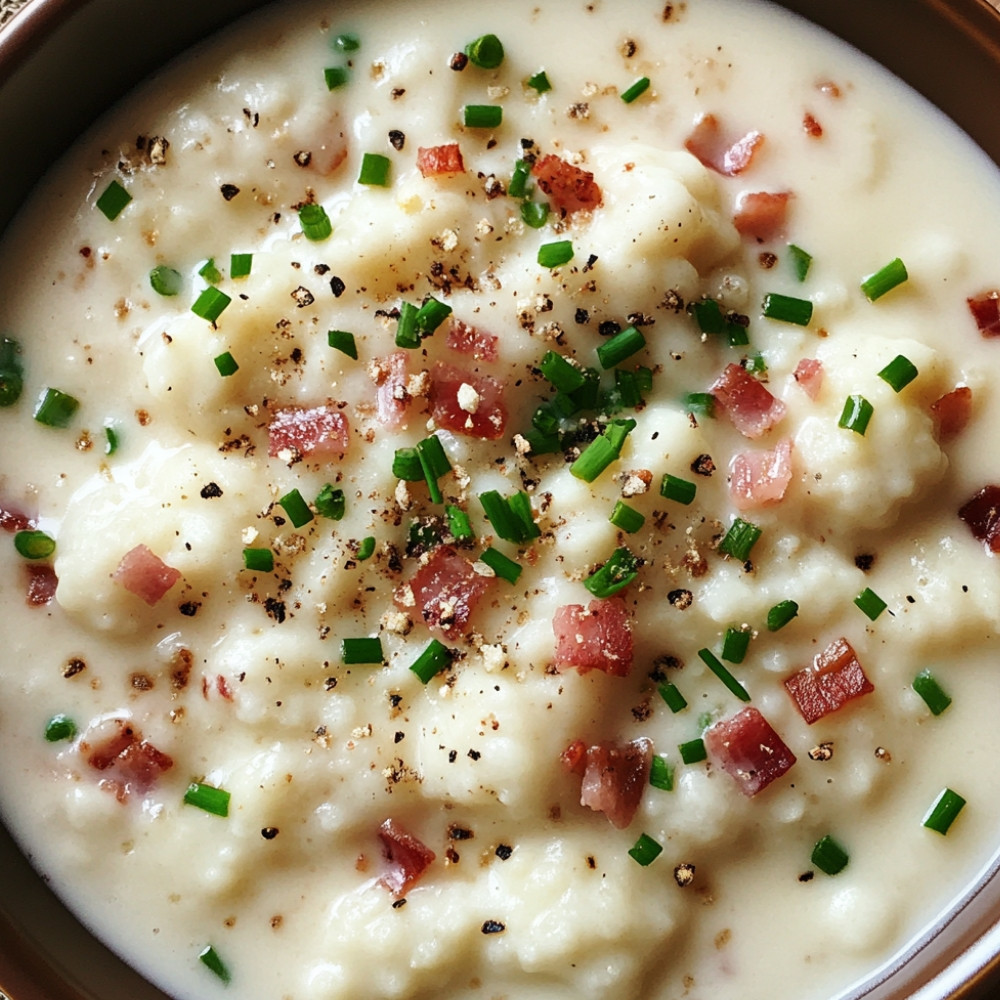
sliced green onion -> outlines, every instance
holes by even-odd
[[[417,322],[418,308],[411,303],[405,301],[400,304],[395,337],[395,345],[400,348],[415,349],[419,347],[421,342],[420,332],[417,328]]]
[[[645,867],[652,863],[662,852],[663,848],[658,842],[643,832],[634,845],[628,850],[628,854],[639,864]]]
[[[865,434],[873,412],[873,405],[864,397],[858,394],[851,394],[846,401],[837,424],[843,428],[848,429],[863,436]]]
[[[243,556],[244,568],[251,571],[260,572],[273,572],[274,566],[274,559],[273,552],[268,548],[253,547],[243,548]]]
[[[324,207],[316,203],[308,203],[301,206],[298,211],[299,219],[303,234],[311,241],[317,242],[326,240],[332,233],[333,227]]]
[[[645,516],[639,511],[619,499],[615,505],[609,518],[610,522],[627,533],[634,533],[641,529],[645,521]]]
[[[343,32],[335,36],[332,40],[332,45],[334,49],[343,52],[350,52],[357,51],[360,47],[360,40],[357,34],[352,32]]]
[[[527,79],[527,86],[535,90],[540,94],[551,90],[551,84],[544,70],[540,70]]]
[[[725,555],[729,555],[741,562],[745,562],[754,546],[762,534],[762,529],[752,523],[736,517],[719,545],[718,551]]]
[[[118,450],[119,444],[119,435],[116,428],[110,424],[104,426],[105,436],[105,454],[109,456],[114,454]]]
[[[694,317],[702,333],[717,335],[726,332],[726,321],[719,303],[715,299],[707,298],[690,303],[689,310]]]
[[[682,761],[686,764],[693,764],[707,759],[707,750],[705,745],[704,738],[699,738],[679,744],[678,748]]]
[[[898,393],[907,385],[915,379],[918,374],[917,368],[904,355],[898,355],[885,367],[877,374]]]
[[[502,578],[511,584],[516,584],[523,568],[517,563],[492,547],[488,547],[479,557],[480,561],[490,567],[498,577]]]
[[[391,164],[389,158],[381,154],[369,153],[364,153],[358,179],[358,183],[366,185],[388,187]]]
[[[357,548],[356,557],[358,561],[366,561],[374,554],[376,541],[374,536],[367,536],[360,541]]]
[[[384,656],[382,642],[380,637],[361,637],[357,638],[343,638],[341,646],[341,659],[343,663],[348,665],[363,664],[379,664],[384,662]]]
[[[671,711],[676,714],[686,708],[688,703],[678,688],[672,682],[666,682],[658,686],[658,692]]]
[[[645,338],[638,328],[634,326],[629,326],[598,347],[597,352],[599,361],[603,369],[607,370],[614,367],[646,346]]]
[[[849,856],[846,850],[836,841],[830,835],[826,835],[815,844],[811,853],[811,863],[828,875],[836,875],[846,867],[849,861]]]
[[[781,601],[769,610],[767,616],[767,627],[769,631],[774,632],[782,628],[798,615],[799,609],[798,603],[791,599]]]
[[[343,86],[350,80],[350,73],[347,67],[337,67],[326,67],[324,70],[324,79],[329,90],[333,90]]]
[[[184,803],[194,806],[219,817],[227,817],[229,812],[229,805],[231,796],[229,791],[200,782],[193,782],[188,786],[183,799]]]
[[[519,519],[510,509],[509,502],[496,491],[492,490],[479,494],[478,498],[483,508],[484,512],[494,531],[500,538],[508,542],[519,543],[524,540],[522,536],[522,526]]]
[[[562,240],[543,244],[539,247],[537,255],[537,263],[543,267],[554,268],[567,263],[573,259],[574,253],[572,241],[568,240]]]
[[[496,128],[502,124],[503,110],[500,105],[466,105],[463,109],[463,124],[469,128]]]
[[[36,405],[33,416],[36,421],[51,427],[64,428],[69,425],[80,404],[78,400],[71,395],[51,387],[43,390]]]
[[[636,425],[636,421],[632,419],[611,421],[600,436],[591,441],[570,467],[571,474],[588,483],[592,482],[605,471],[611,463],[619,457],[626,438]]]
[[[698,651],[698,655],[708,667],[722,682],[731,693],[744,702],[750,701],[750,695],[743,686],[725,666],[709,649],[704,648]]]
[[[813,311],[813,303],[808,300],[776,293],[768,293],[764,298],[762,307],[763,315],[768,318],[806,327],[811,320]]]
[[[673,786],[674,770],[671,764],[663,757],[658,755],[653,755],[651,762],[649,784],[663,791],[673,791]]]
[[[294,527],[299,528],[312,521],[315,517],[298,489],[293,489],[278,500]]]
[[[623,589],[636,579],[638,572],[639,560],[628,548],[619,547],[612,554],[602,567],[583,580],[584,586],[597,598],[607,598]]]
[[[513,198],[523,198],[527,196],[528,192],[528,183],[531,173],[531,165],[526,161],[522,159],[517,159],[514,168],[507,190],[508,195]]]
[[[641,77],[628,87],[621,95],[622,101],[628,104],[633,102],[650,87],[650,81],[648,77]]]
[[[436,675],[447,668],[451,663],[455,654],[436,639],[432,639],[411,666],[410,670],[416,674],[425,685]]]
[[[354,360],[358,360],[358,354],[355,337],[352,332],[336,330],[328,330],[328,345],[332,348],[338,350]]]
[[[854,600],[854,604],[873,622],[880,616],[887,606],[886,602],[879,597],[874,591],[866,587]]]
[[[523,491],[518,491],[511,496],[508,501],[508,506],[511,512],[518,521],[523,542],[540,537],[541,531],[535,522],[529,495]]]
[[[198,270],[199,276],[203,277],[206,282],[213,285],[217,284],[222,280],[223,276],[217,267],[213,258],[208,258]]]
[[[744,366],[748,372],[756,374],[764,374],[768,371],[766,360],[760,352],[756,352],[753,356],[747,359]]]
[[[912,683],[913,690],[922,698],[933,715],[938,716],[948,708],[952,702],[951,698],[942,688],[930,669],[925,669],[916,676]]]
[[[420,481],[424,479],[423,467],[418,454],[416,448],[405,447],[396,450],[394,456],[392,467],[392,473],[395,478],[410,482]]]
[[[97,200],[95,205],[105,216],[109,221],[113,221],[133,198],[124,187],[116,180],[112,180]]]
[[[498,37],[493,34],[485,34],[467,45],[465,49],[465,53],[473,64],[481,68],[494,69],[500,66],[504,58],[504,48]]]
[[[227,351],[219,355],[214,358],[214,363],[220,375],[226,377],[233,375],[239,368],[238,364],[231,353]]]
[[[200,961],[223,982],[228,984],[231,980],[231,974],[228,968],[211,945],[208,945],[199,954]]]
[[[19,360],[20,347],[16,341],[10,338],[0,336],[0,407],[7,407],[12,405],[20,398],[23,388],[23,368]]]
[[[584,385],[585,379],[580,369],[576,367],[564,356],[549,349],[539,364],[539,369],[544,377],[558,390],[563,393],[569,394]]]
[[[449,533],[458,541],[472,539],[474,536],[468,516],[465,511],[454,505],[446,505],[445,510],[448,521]]]
[[[435,434],[417,443],[415,450],[420,462],[422,471],[433,503],[443,503],[443,495],[438,485],[438,479],[449,472],[452,467],[439,438]]]
[[[232,253],[230,256],[230,277],[236,279],[246,277],[251,274],[253,257],[253,253]]]
[[[202,291],[191,307],[191,311],[203,319],[214,324],[231,302],[231,297],[214,286],[209,286]]]
[[[967,802],[963,797],[949,788],[945,788],[940,794],[937,799],[923,819],[923,826],[943,835],[947,834],[950,827]]]
[[[712,418],[715,416],[715,409],[716,401],[714,395],[710,393],[698,392],[686,394],[683,399],[683,406],[686,411],[696,416],[701,416]]]
[[[874,273],[866,277],[860,284],[861,289],[869,301],[873,302],[908,279],[907,269],[901,260],[897,257]]]
[[[525,201],[521,203],[520,214],[523,222],[531,228],[539,229],[543,227],[547,221],[550,209],[547,202],[543,203],[530,201]]]
[[[740,664],[744,661],[752,634],[750,629],[741,627],[728,627],[725,633],[721,655],[723,659],[735,664]]]
[[[587,367],[581,370],[585,380],[584,385],[573,393],[570,398],[575,407],[574,411],[594,409],[597,404],[600,388],[600,372],[595,368]]]
[[[422,337],[430,336],[452,313],[452,307],[430,296],[421,306],[415,316],[415,327]]]
[[[314,502],[317,513],[323,517],[338,521],[344,517],[346,510],[346,497],[342,488],[335,488],[332,484],[326,483],[321,489]]]
[[[788,250],[795,275],[800,282],[804,282],[810,269],[813,258],[810,254],[801,248],[794,244],[788,244]]]
[[[58,714],[49,719],[45,727],[44,734],[46,741],[51,742],[70,741],[75,737],[77,730],[76,725],[72,718],[64,714]]]
[[[19,555],[26,559],[33,560],[49,558],[55,552],[56,542],[50,535],[40,530],[21,530],[14,535],[14,546]]]
[[[695,483],[669,474],[664,474],[660,488],[660,495],[666,499],[675,501],[683,505],[690,505],[695,498],[697,487]]]
[[[176,296],[180,291],[183,285],[183,279],[180,271],[163,264],[153,267],[149,273],[150,284],[154,291],[164,297]]]

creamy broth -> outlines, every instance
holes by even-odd
[[[94,128],[47,178],[0,247],[0,334],[18,342],[23,395],[0,413],[1,596],[6,622],[0,665],[0,801],[5,821],[41,872],[95,931],[173,997],[323,1000],[345,997],[828,999],[884,966],[972,884],[994,856],[1000,809],[994,668],[1000,578],[995,560],[957,511],[1000,471],[989,433],[1000,421],[992,374],[998,344],[982,336],[966,300],[998,287],[1000,198],[994,166],[936,112],[852,51],[769,5],[717,1],[604,3],[481,4],[280,5],[166,70]],[[787,683],[845,638],[867,680],[840,708],[837,692],[796,700]],[[750,709],[767,721],[767,762],[739,770],[723,734]],[[972,392],[971,420],[958,434],[943,433],[931,407],[961,385]],[[495,69],[455,56],[486,31],[500,36],[506,55]],[[944,788],[967,800],[944,836],[923,821]],[[28,568],[52,565],[59,585],[49,604],[25,603]],[[871,302],[859,284],[898,256],[907,279]],[[408,319],[429,297],[452,312],[405,347]],[[79,402],[62,428],[34,416],[49,388]],[[628,780],[583,803],[613,744]],[[18,528],[55,538],[55,553],[31,561],[14,548]],[[615,593],[591,579],[618,552],[636,577]],[[911,685],[927,669],[952,700],[937,716]],[[344,640],[379,638],[376,662],[345,663]],[[333,231],[316,240],[304,231],[302,205],[322,205]],[[849,396],[872,405],[865,433],[841,425]],[[812,309],[804,324],[768,316],[777,295]],[[901,355],[918,373],[897,391],[880,373]],[[96,205],[113,181],[132,199],[111,219]],[[837,874],[812,849],[829,836],[849,857]],[[768,452],[768,466],[739,494],[740,464]],[[463,124],[468,106],[503,109],[499,124]],[[776,218],[750,220],[745,195],[763,193]],[[597,371],[602,394],[580,404],[579,372]],[[760,537],[744,553],[729,532],[738,518]],[[559,379],[570,378],[577,408],[555,411]],[[731,630],[751,636],[743,662],[723,645]],[[448,460],[440,475],[423,472],[436,442]],[[869,616],[854,601],[867,589],[886,605]],[[461,580],[434,602],[432,573]],[[625,330],[639,350],[607,359]],[[603,471],[585,472],[599,447],[612,449]],[[493,490],[502,509],[487,519],[481,496]],[[427,867],[398,862],[414,842]],[[573,258],[547,267],[544,256],[570,246]],[[296,527],[294,490],[313,516]],[[764,387],[768,413],[746,402]]]

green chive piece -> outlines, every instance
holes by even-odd
[[[650,81],[648,77],[641,77],[633,83],[620,95],[623,102],[630,105],[650,87]]]
[[[637,578],[638,572],[639,560],[628,548],[619,547],[612,554],[602,567],[583,580],[584,586],[597,598],[607,598],[622,590]]]
[[[875,621],[887,607],[886,602],[879,597],[874,591],[867,587],[854,599],[854,603],[871,621]]]
[[[465,53],[473,64],[478,67],[488,69],[494,69],[500,66],[504,58],[504,48],[498,37],[493,34],[485,34],[468,44],[465,49]]]
[[[675,501],[683,505],[690,505],[695,498],[697,487],[695,483],[669,474],[664,474],[660,488],[660,495],[666,499]]]
[[[396,450],[394,456],[392,467],[392,473],[395,478],[410,482],[420,481],[424,479],[423,467],[418,454],[416,448],[405,447]]]
[[[400,348],[415,349],[420,346],[421,340],[416,321],[419,309],[411,303],[403,301],[399,307],[399,312],[395,337],[395,345]]]
[[[658,692],[671,711],[676,714],[686,708],[688,703],[678,688],[672,682],[666,682],[658,686]]]
[[[810,254],[801,248],[794,244],[788,244],[788,250],[795,275],[800,282],[804,282],[808,275],[813,258]]]
[[[654,839],[643,832],[628,853],[637,863],[644,867],[649,865],[659,856],[663,849],[661,845]]]
[[[574,412],[581,410],[590,410],[596,408],[599,398],[601,374],[596,368],[585,367],[582,371],[586,383],[571,395],[570,400],[574,407]]]
[[[328,330],[328,345],[332,348],[337,350],[354,360],[358,360],[358,353],[354,334],[350,332],[337,330]]]
[[[902,389],[916,378],[918,374],[917,368],[904,355],[898,355],[884,368],[878,372],[879,377],[892,387],[895,392],[899,393]]]
[[[699,738],[679,744],[678,748],[682,761],[686,764],[698,763],[707,759],[707,750],[705,745],[704,738]]]
[[[183,285],[183,278],[179,271],[166,265],[161,264],[154,267],[149,273],[150,284],[154,291],[164,297],[176,296],[180,291]]]
[[[498,105],[466,105],[463,109],[463,124],[469,128],[497,128],[502,124],[503,108]]]
[[[48,558],[52,556],[56,547],[56,542],[51,536],[40,530],[21,530],[14,535],[14,548],[24,559],[35,560]]]
[[[249,276],[252,270],[253,253],[232,253],[230,256],[230,278],[237,279]]]
[[[521,522],[510,509],[509,502],[496,491],[492,490],[479,494],[478,498],[483,508],[484,512],[494,531],[501,539],[514,543],[523,542]]]
[[[216,787],[200,782],[193,782],[188,786],[183,799],[184,803],[194,806],[219,817],[228,817],[231,793],[224,789]]]
[[[357,51],[360,47],[360,40],[358,35],[352,32],[344,32],[335,36],[332,40],[332,47],[336,50],[342,52],[350,52]]]
[[[747,359],[745,366],[746,370],[753,374],[765,374],[768,370],[766,360],[760,352],[756,352],[753,356]]]
[[[278,500],[295,529],[301,527],[313,520],[314,515],[298,489],[293,489]]]
[[[497,576],[512,584],[516,584],[523,568],[517,563],[492,547],[488,547],[480,556],[479,560],[491,568]]]
[[[641,529],[646,519],[642,513],[619,499],[615,505],[609,518],[610,522],[627,533],[634,533]]]
[[[366,185],[388,187],[391,164],[389,158],[381,154],[369,153],[364,153],[358,179],[358,183]]]
[[[531,228],[540,229],[546,224],[550,210],[549,204],[530,201],[525,201],[521,203],[520,214],[523,222]]]
[[[531,173],[531,165],[526,161],[522,159],[516,159],[514,169],[511,178],[507,188],[507,195],[513,198],[525,198],[528,194],[528,183]]]
[[[951,698],[942,688],[930,669],[925,669],[916,676],[912,683],[913,690],[922,698],[933,715],[938,716],[948,708],[952,702]]]
[[[813,311],[813,303],[808,300],[776,293],[770,293],[764,296],[762,307],[763,315],[768,318],[806,327],[811,320]]]
[[[106,424],[104,428],[105,434],[105,454],[109,456],[114,454],[118,449],[120,443],[117,429],[111,424]]]
[[[522,537],[522,541],[526,542],[541,536],[541,532],[534,520],[534,514],[528,494],[523,491],[518,491],[509,498],[508,503],[509,509],[518,522]]]
[[[549,350],[542,359],[538,367],[544,377],[558,390],[568,395],[585,384],[585,379],[580,369],[575,366],[565,357],[554,351]]]
[[[783,600],[774,606],[768,611],[767,618],[767,627],[769,631],[774,632],[782,628],[798,615],[799,609],[798,603],[793,600]]]
[[[543,267],[552,268],[558,267],[567,263],[573,259],[574,253],[572,241],[568,240],[562,240],[543,244],[539,247],[537,255],[537,263]]]
[[[548,91],[553,88],[544,70],[540,70],[527,79],[526,84],[540,94]]]
[[[357,548],[356,557],[358,561],[366,561],[374,554],[376,541],[374,536],[368,536],[360,541]]]
[[[328,90],[334,90],[347,84],[350,78],[350,72],[346,67],[326,67],[324,70],[324,77]]]
[[[273,553],[270,548],[253,547],[243,548],[243,558],[244,568],[251,571],[268,573],[273,572],[274,566],[274,558]]]
[[[416,674],[424,684],[428,683],[433,677],[447,668],[453,660],[455,654],[436,639],[432,639],[411,666],[410,670]]]
[[[322,488],[314,501],[314,505],[318,514],[323,517],[338,521],[344,517],[346,510],[346,497],[343,489],[334,487],[331,483],[326,483]]]
[[[826,835],[815,844],[811,853],[811,863],[828,875],[836,875],[846,867],[849,861],[849,856],[846,850],[830,835]]]
[[[239,368],[238,364],[231,353],[227,351],[219,355],[214,358],[214,363],[220,375],[224,377],[228,377],[234,374]]]
[[[20,348],[18,343],[14,340],[0,335],[0,407],[12,406],[20,398],[23,388],[23,368],[19,360]]]
[[[716,401],[714,395],[710,393],[697,392],[685,394],[682,403],[685,411],[695,416],[701,416],[714,419]]]
[[[726,332],[726,320],[718,301],[707,298],[690,303],[689,310],[696,321],[702,333],[711,334],[722,334]]]
[[[597,353],[600,364],[605,371],[612,368],[644,348],[646,344],[645,338],[638,328],[634,326],[629,326],[598,347]]]
[[[457,542],[474,538],[468,515],[460,508],[454,505],[446,505],[445,510],[448,521],[449,532]]]
[[[591,441],[580,455],[571,465],[570,472],[577,478],[590,483],[603,473],[613,461],[620,457],[621,451],[627,436],[637,425],[634,419],[611,421],[600,436]]]
[[[864,436],[873,413],[873,405],[864,397],[858,394],[852,394],[847,398],[838,422],[838,426],[853,431],[859,435]]]
[[[228,968],[211,945],[208,945],[200,952],[199,957],[202,963],[220,979],[224,983],[228,984],[231,980],[231,974]]]
[[[347,665],[370,664],[380,664],[384,662],[384,655],[381,637],[360,637],[358,638],[343,638],[341,645],[341,661]]]
[[[223,276],[217,267],[213,258],[208,258],[198,270],[199,276],[203,277],[206,282],[213,285],[217,284],[222,280]]]
[[[649,784],[658,789],[665,791],[673,791],[674,768],[663,756],[654,755],[651,761]]]
[[[869,301],[873,302],[880,298],[888,292],[908,280],[907,269],[901,260],[897,257],[877,271],[863,279],[860,285],[861,289]]]
[[[698,651],[698,655],[706,665],[722,682],[731,693],[744,702],[750,702],[750,695],[743,686],[714,654],[707,647]]]
[[[51,427],[64,428],[69,425],[80,404],[76,398],[55,388],[46,388],[42,392],[37,403],[33,416],[36,421]]]
[[[718,551],[725,555],[729,555],[741,562],[745,562],[754,546],[762,534],[762,529],[752,523],[736,517],[718,547]]]
[[[72,741],[78,731],[76,725],[72,718],[64,714],[58,714],[49,719],[45,727],[44,734],[46,741],[51,742]]]
[[[214,324],[231,302],[231,297],[217,288],[210,286],[202,291],[191,307],[191,311],[201,318]]]
[[[960,795],[949,788],[944,788],[937,799],[923,819],[923,826],[941,834],[946,835],[953,822],[966,804],[966,800]]]
[[[438,479],[453,469],[439,438],[435,434],[417,443],[415,450],[420,462],[422,471],[433,503],[442,503],[444,498],[438,485]]]
[[[728,627],[725,633],[721,655],[723,659],[735,664],[741,664],[745,659],[752,633],[749,628],[741,627]]]
[[[415,320],[416,329],[422,337],[430,336],[452,313],[452,307],[432,297],[428,297],[416,313]]]
[[[301,206],[298,211],[299,219],[303,234],[311,241],[316,242],[323,241],[331,236],[333,229],[332,224],[323,206],[316,203],[308,203]]]
[[[97,200],[95,205],[105,216],[110,221],[114,221],[133,198],[124,187],[116,180],[112,180]]]

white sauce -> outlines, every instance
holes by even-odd
[[[211,943],[243,1000],[331,1000],[343,997],[828,998],[886,962],[973,881],[994,853],[1000,816],[996,683],[998,566],[955,513],[1000,467],[988,433],[1000,420],[991,374],[999,347],[980,338],[964,300],[998,283],[1000,195],[992,167],[948,123],[852,52],[765,6],[709,0],[663,4],[504,4],[501,17],[469,4],[314,5],[277,10],[157,78],[72,150],[7,237],[0,258],[0,330],[22,342],[26,386],[19,404],[1,412],[0,500],[36,512],[57,543],[58,599],[42,609],[24,606],[24,568],[5,534],[0,587],[6,622],[0,665],[0,801],[5,819],[40,869],[97,931],[174,997],[203,999],[224,988],[197,957]],[[384,544],[404,549],[410,517],[438,511],[421,482],[399,487],[391,458],[433,431],[418,397],[398,433],[378,424],[369,363],[392,352],[396,323],[377,314],[434,293],[463,321],[499,335],[499,360],[480,363],[446,348],[444,326],[410,359],[413,374],[441,359],[503,382],[509,422],[497,442],[440,434],[455,470],[440,483],[479,533],[470,560],[491,541],[477,494],[529,487],[542,539],[523,546],[491,540],[524,568],[516,586],[499,579],[454,646],[465,656],[424,687],[408,668],[432,636],[391,604],[391,592],[417,572],[414,558],[394,572]],[[655,369],[653,390],[618,460],[591,485],[574,478],[560,455],[517,460],[512,442],[549,388],[532,370],[549,348],[594,366],[599,323],[649,316],[640,363]],[[798,762],[753,799],[715,764],[681,764],[677,747],[743,707],[695,655],[742,621],[757,629],[738,676]],[[622,544],[648,561],[625,594],[636,645],[630,676],[551,671],[555,609],[591,599],[580,580]],[[627,830],[579,804],[580,782],[558,760],[570,743],[644,738],[676,767],[673,792],[648,787]],[[594,173],[604,205],[536,231],[522,226],[514,198],[485,196],[491,175],[508,183],[522,137]],[[735,514],[725,477],[734,452],[767,448],[793,436],[793,479],[781,504],[742,515],[762,528],[750,573],[712,548]],[[749,443],[721,416],[692,423],[677,400],[709,386],[727,364],[760,351],[787,416],[765,438]],[[781,683],[839,635],[850,640],[876,690],[807,727]],[[264,403],[314,405],[343,400],[352,435],[345,461],[268,459]],[[102,720],[126,717],[174,763],[147,791],[119,803],[80,750]],[[682,151],[696,119],[710,112],[736,137],[757,128],[767,140],[743,175],[724,179]],[[392,816],[438,855],[399,907],[382,884],[379,823]],[[793,192],[784,236],[759,246],[738,237],[729,220],[743,191]],[[749,315],[751,348],[731,348],[662,304],[671,289]],[[152,608],[111,577],[124,554],[143,543],[182,577]],[[294,487],[311,501],[327,481],[345,489],[347,516],[292,529],[275,502]],[[927,407],[958,383],[973,387],[973,424],[941,450]],[[621,536],[607,518],[634,470],[650,470],[653,487],[627,500],[648,517],[641,532]],[[214,327],[190,311],[210,255],[233,301]],[[490,29],[507,45],[501,68],[450,70],[450,56]],[[33,422],[33,403],[46,385],[71,393],[82,405],[67,430]],[[764,319],[759,304],[768,291],[809,298],[816,308],[807,328]],[[467,172],[452,178],[421,177],[416,149],[458,141]],[[969,800],[946,837],[923,828],[923,814],[945,786]],[[899,255],[910,280],[872,305],[857,282]],[[293,208],[312,192],[334,223],[330,240],[306,241]],[[342,638],[381,635],[387,666],[343,666]],[[848,868],[829,877],[809,863],[813,843],[828,833],[849,849]],[[192,779],[230,791],[227,819],[182,803]],[[359,34],[347,86],[328,92],[322,70],[347,63],[330,40],[345,29]],[[909,686],[929,666],[954,701],[935,718]],[[865,394],[875,413],[863,438],[836,423],[847,394]],[[664,670],[690,704],[673,715],[649,675],[664,655],[684,663]],[[897,395],[876,374],[897,353],[911,358],[920,376]],[[826,378],[815,402],[790,377],[801,358],[820,358]],[[356,184],[364,152],[389,156],[389,188]],[[115,176],[133,199],[112,223],[93,204]],[[698,482],[692,508],[658,497],[665,472]],[[464,104],[502,105],[500,129],[463,129]],[[573,263],[551,271],[535,263],[539,245],[572,239]],[[181,271],[180,295],[157,296],[146,276],[159,263]],[[139,164],[135,135],[168,138],[165,164]],[[764,627],[769,607],[794,597],[800,613],[778,634]],[[47,743],[41,734],[57,712],[77,721],[75,741]],[[272,549],[275,574],[243,570],[245,546]],[[867,585],[889,604],[872,623],[852,603]],[[664,848],[647,868],[626,853],[644,832]],[[326,346],[329,329],[355,332],[358,362]],[[805,283],[795,280],[786,241],[815,258]],[[230,252],[254,253],[250,277],[228,277]],[[487,403],[468,381],[458,399],[470,418]],[[521,82],[543,66],[554,88],[539,96]],[[430,279],[437,260],[456,274],[448,295]],[[643,75],[652,87],[628,106],[618,94]],[[222,379],[212,359],[228,350],[241,368]],[[170,681],[185,650],[192,656],[186,687]],[[118,428],[119,450],[102,455],[105,423]],[[376,555],[361,563],[351,546],[375,537]],[[690,470],[707,453],[717,468],[708,478]],[[832,759],[810,760],[809,750],[828,741]],[[820,138],[802,128],[806,112],[823,126]],[[680,865],[695,866],[689,886],[674,879]]]

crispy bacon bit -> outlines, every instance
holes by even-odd
[[[453,143],[431,147],[418,147],[416,164],[423,177],[459,174],[465,171],[464,163],[460,148],[457,143]]]
[[[965,504],[960,509],[958,513],[959,518],[966,522],[975,538],[984,542],[991,551],[1000,553],[1000,486],[990,484],[983,487]]]
[[[792,476],[791,461],[792,440],[785,438],[780,441],[773,450],[762,452],[747,452],[736,454],[730,464],[730,492],[737,509],[742,510],[775,505],[783,499]]]
[[[114,792],[119,802],[125,801],[131,793],[144,794],[152,788],[160,774],[171,768],[173,764],[172,758],[141,737],[140,733],[127,721],[115,718],[110,724],[111,732],[97,744],[81,741],[81,751],[87,753],[87,763],[102,773],[101,786]]]
[[[554,154],[549,154],[536,161],[531,172],[537,179],[538,185],[551,199],[554,206],[565,214],[571,214],[579,210],[593,210],[602,204],[602,191],[595,181],[593,173],[571,164]]]
[[[932,403],[930,409],[936,424],[938,440],[943,441],[952,438],[963,430],[971,418],[972,402],[972,389],[967,386],[959,386]]]
[[[497,347],[498,337],[491,333],[469,325],[457,319],[451,324],[446,341],[447,347],[460,353],[472,356],[475,360],[490,362],[496,361],[498,356]]]
[[[389,428],[398,429],[405,419],[410,398],[406,388],[409,375],[408,370],[408,352],[400,350],[392,353],[386,357],[375,359],[370,368],[369,372],[376,385],[376,413],[378,421]]]
[[[783,236],[787,222],[788,203],[791,196],[790,192],[745,192],[739,197],[733,219],[735,227],[743,237],[762,243],[775,240]]]
[[[21,510],[0,500],[0,529],[13,533],[26,530],[30,530],[36,527],[36,521]]]
[[[482,439],[495,440],[503,435],[506,423],[506,410],[503,404],[503,384],[490,376],[476,376],[458,367],[439,362],[432,369],[431,377],[432,381],[430,395],[433,419],[438,426],[462,434]],[[459,394],[463,385],[471,387],[478,399],[474,413],[461,406]]]
[[[736,429],[746,437],[757,438],[769,430],[783,418],[786,410],[784,403],[776,399],[762,383],[738,364],[730,363],[709,390],[726,412]]]
[[[821,125],[813,115],[807,111],[804,115],[802,125],[803,129],[810,138],[821,138],[823,135],[823,129]]]
[[[1000,336],[1000,290],[991,290],[967,299],[968,306],[975,320],[980,333],[985,338]]]
[[[383,855],[388,865],[378,880],[397,900],[404,897],[409,889],[417,882],[427,868],[435,859],[436,855],[432,850],[390,818],[385,820],[379,828],[378,835],[383,845]]]
[[[58,582],[54,569],[50,564],[28,563],[24,567],[27,575],[26,602],[29,606],[43,606],[51,602],[55,596]]]
[[[124,555],[111,577],[150,606],[154,606],[181,577],[181,572],[167,565],[144,544],[139,544]]]
[[[606,815],[615,828],[624,829],[630,825],[640,804],[645,786],[648,782],[653,748],[650,739],[640,738],[627,743],[617,744],[605,742],[588,747],[580,740],[574,741],[561,756],[561,761],[574,773],[582,774],[581,804]]]
[[[873,691],[874,687],[866,675],[853,649],[844,637],[831,643],[824,651],[816,655],[813,665],[802,669],[785,680],[784,684],[806,722],[811,724],[842,707],[849,701]]]
[[[751,706],[742,710],[730,719],[717,722],[705,732],[705,745],[712,760],[735,779],[741,792],[748,797],[754,796],[788,771],[796,761],[795,756],[759,711]]]
[[[807,395],[813,400],[817,398],[821,388],[824,374],[822,362],[814,359],[803,358],[798,363],[793,373],[793,377]]]
[[[625,602],[619,597],[591,600],[588,609],[578,603],[557,608],[553,618],[553,630],[556,638],[555,665],[558,670],[564,671],[575,667],[581,674],[596,668],[614,676],[626,676],[630,672],[633,656],[633,643],[631,627]]]
[[[347,417],[333,405],[328,404],[309,408],[292,406],[276,409],[268,427],[268,452],[270,457],[280,457],[284,460],[292,460],[311,455],[334,457],[342,456],[348,449],[349,431]]]
[[[764,142],[765,137],[759,131],[751,131],[735,141],[722,133],[718,120],[714,114],[705,114],[698,119],[691,134],[685,143],[686,148],[705,166],[727,176],[737,176],[749,167],[757,151]]]
[[[428,627],[449,639],[462,634],[479,602],[489,590],[495,578],[481,575],[450,546],[440,545],[434,550],[409,583],[397,591],[395,598],[397,606],[404,612],[415,605],[407,603],[411,597]]]

